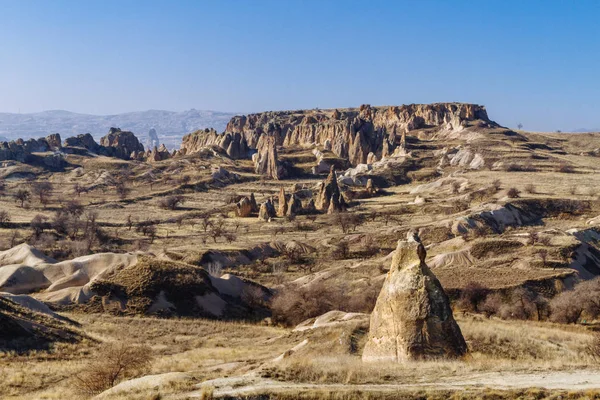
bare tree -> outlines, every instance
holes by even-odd
[[[73,189],[75,193],[76,193],[79,198],[81,194],[87,192],[88,190],[83,186],[76,182]]]
[[[94,357],[76,377],[75,385],[79,391],[89,395],[94,395],[112,387],[122,379],[129,378],[144,374],[148,369],[152,360],[151,349],[146,346],[138,346],[122,341],[105,344],[100,350],[96,352]]]
[[[15,197],[20,204],[22,208],[24,207],[24,203],[30,199],[31,197],[31,193],[26,189],[18,189],[16,193],[15,192]]]
[[[130,188],[122,181],[120,181],[115,184],[115,190],[120,199],[123,200],[127,197],[130,192]]]
[[[518,123],[517,126],[517,127],[520,131],[521,129],[522,131],[523,125],[522,123]]]
[[[35,182],[32,186],[32,190],[33,194],[39,197],[39,201],[44,207],[50,202],[50,198],[53,190],[53,184],[47,181],[42,181],[40,182]]]

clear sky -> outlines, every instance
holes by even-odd
[[[600,1],[466,0],[315,1],[273,0],[156,1],[148,0],[0,0],[0,112],[34,112],[56,108],[83,113],[108,114],[150,109],[183,110],[192,108],[240,112],[287,109],[357,106],[363,103],[379,105],[456,101],[486,104],[490,117],[511,128],[521,121],[527,130],[600,128]]]

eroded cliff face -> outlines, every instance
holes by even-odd
[[[180,149],[180,154],[190,154],[198,152],[204,147],[217,146],[221,148],[233,159],[239,159],[248,157],[248,147],[245,138],[240,133],[232,133],[226,132],[222,134],[217,133],[215,129],[206,129],[197,131],[184,136],[182,142]]]
[[[428,134],[455,134],[472,125],[480,127],[496,127],[495,123],[489,120],[485,107],[473,104],[455,103],[436,103],[381,107],[363,105],[358,108],[339,110],[307,110],[268,112],[238,116],[231,119],[224,134],[218,134],[213,130],[198,131],[184,137],[181,148],[188,153],[197,152],[202,146],[219,145],[233,158],[243,158],[248,149],[256,149],[260,150],[266,136],[274,137],[278,146],[305,146],[318,145],[332,150],[337,156],[346,158],[354,165],[367,162],[370,152],[379,159],[391,155],[400,144],[403,134],[417,130],[429,130]]]

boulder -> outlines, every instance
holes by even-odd
[[[425,263],[426,252],[417,235],[410,233],[407,241],[399,241],[391,266],[371,316],[369,336],[362,355],[363,361],[404,362],[414,360],[437,358],[455,358],[463,356],[467,351],[467,346],[460,329],[453,317],[449,299],[439,281]]]
[[[155,128],[151,128],[148,133],[148,135],[146,143],[146,147],[149,148],[154,148],[159,146],[160,144],[159,138],[157,132]]]
[[[135,151],[144,151],[144,147],[133,133],[128,131],[123,131],[118,128],[110,128],[109,133],[100,139],[100,145],[108,149],[112,156],[126,160],[130,157],[131,153]]]
[[[275,209],[273,203],[271,199],[267,199],[267,201],[261,204],[258,217],[261,220],[268,221],[276,215]]]
[[[248,217],[251,215],[252,211],[252,204],[251,199],[245,196],[236,204],[236,215],[239,217]]]
[[[50,150],[57,151],[55,150],[60,150],[62,146],[61,143],[61,138],[59,133],[55,133],[50,135],[46,137],[46,142],[47,142],[50,149]]]

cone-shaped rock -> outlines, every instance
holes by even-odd
[[[415,236],[406,241],[399,241],[391,266],[371,316],[369,336],[362,355],[363,361],[383,361],[402,362],[410,360],[437,358],[453,358],[463,356],[467,351],[467,347],[459,327],[454,319],[448,298],[438,280],[425,263],[425,249]]]
[[[278,210],[277,214],[280,218],[286,216],[288,205],[286,196],[284,188],[282,188],[284,187],[280,188],[280,191],[278,199]]]
[[[287,216],[293,216],[299,214],[302,210],[302,204],[299,198],[294,194],[292,194],[288,203],[287,214]]]
[[[321,186],[321,188],[316,200],[316,208],[320,210],[329,212],[331,202],[339,203],[340,192],[335,171],[333,165],[326,180]],[[332,212],[340,211],[339,204],[335,204]]]
[[[251,205],[252,209],[252,212],[258,212],[259,210],[258,204],[257,204],[254,193],[251,193],[250,198]]]

